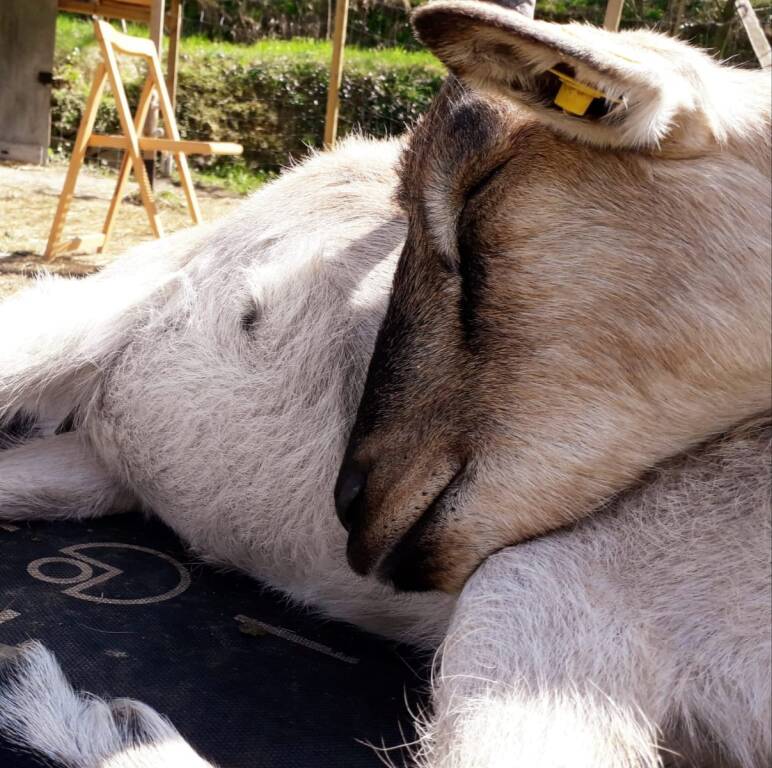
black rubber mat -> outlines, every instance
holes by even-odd
[[[127,696],[142,700],[167,716],[199,752],[224,768],[356,768],[382,765],[378,757],[365,743],[392,746],[411,737],[407,705],[425,685],[427,660],[412,655],[408,650],[288,605],[286,601],[242,575],[220,572],[195,562],[168,528],[137,515],[124,515],[83,523],[0,524],[0,643],[10,645],[37,638],[53,651],[75,687],[108,697]],[[0,767],[27,768],[38,763],[14,752],[0,742]]]

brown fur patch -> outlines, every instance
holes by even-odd
[[[408,212],[409,234],[394,280],[392,300],[377,342],[348,454],[368,468],[365,511],[348,544],[364,552],[360,561],[403,586],[456,589],[486,554],[586,516],[659,462],[770,407],[771,350],[770,191],[767,176],[731,149],[680,159],[594,148],[562,138],[533,114],[498,98],[474,96],[451,79],[409,142],[402,159],[400,197]],[[436,504],[427,505],[462,467],[463,471]]]

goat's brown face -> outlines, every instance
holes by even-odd
[[[393,582],[399,588],[457,590],[479,562],[491,552],[581,517],[663,458],[769,404],[769,268],[767,256],[769,179],[753,160],[709,146],[670,158],[659,152],[615,151],[559,137],[552,125],[502,98],[475,96],[451,81],[413,136],[403,158],[401,198],[409,213],[409,233],[394,280],[392,300],[377,340],[361,404],[336,489],[338,515],[349,532],[348,555],[353,569]],[[443,4],[465,15],[476,3]],[[446,27],[458,33],[458,19]]]

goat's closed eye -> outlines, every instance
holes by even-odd
[[[464,208],[490,185],[509,163],[509,157],[504,160],[493,167],[489,170],[467,189],[464,198]]]

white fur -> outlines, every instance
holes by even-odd
[[[689,757],[692,765],[766,766],[770,753],[772,630],[770,623],[770,437],[769,429],[733,437],[664,469],[640,489],[627,494],[613,509],[566,531],[506,550],[489,558],[466,584],[445,641],[433,686],[434,715],[425,725],[418,753],[419,764],[447,768],[510,766],[585,768],[656,768],[662,758],[655,745],[663,733],[669,748]],[[712,751],[706,734],[719,741]]]
[[[351,141],[334,154],[317,157],[252,198],[236,213],[215,226],[140,247],[92,279],[75,282],[48,280],[0,306],[0,407],[7,417],[24,409],[52,423],[75,411],[76,434],[42,437],[0,453],[0,516],[7,519],[108,513],[114,500],[139,500],[172,526],[202,557],[235,566],[331,616],[419,645],[435,648],[445,635],[456,599],[442,594],[395,594],[389,587],[355,575],[345,563],[345,532],[335,519],[331,493],[406,225],[392,201],[397,144]],[[758,553],[769,551],[768,488],[759,481],[760,446],[746,448],[746,463],[721,463],[698,482],[673,470],[604,517],[494,556],[471,578],[452,617],[416,761],[432,768],[491,766],[657,766],[655,733],[699,724],[724,743],[737,764],[752,768],[769,756],[769,667],[768,616],[769,578]],[[115,720],[116,705],[73,694],[51,656],[38,646],[27,646],[0,695],[0,728],[17,742],[72,768],[197,765],[169,724],[138,704],[129,705],[144,725],[138,741]],[[722,482],[733,489],[694,514],[677,515],[680,508],[703,504]],[[241,323],[254,305],[260,309],[253,330]],[[43,498],[30,483],[32,476],[47,478]]]
[[[200,757],[184,740],[169,721],[142,703],[127,699],[108,701],[73,690],[52,654],[36,641],[24,644],[15,655],[0,655],[0,730],[13,744],[36,751],[65,768],[204,768],[212,765]]]
[[[34,439],[11,450],[0,451],[0,509],[13,510],[15,516],[27,519],[44,518],[87,518],[106,513],[115,513],[130,509],[134,501],[132,494],[119,485],[74,432]]]
[[[398,144],[354,141],[332,155],[321,155],[251,198],[236,213],[205,230],[195,230],[134,249],[95,277],[80,281],[45,280],[0,306],[0,337],[0,414],[26,410],[48,420],[74,412],[78,436],[48,436],[0,454],[0,516],[11,517],[62,514],[81,516],[110,511],[110,503],[86,502],[72,480],[47,490],[36,506],[35,482],[22,497],[18,492],[47,465],[52,484],[72,470],[73,453],[59,471],[53,441],[79,441],[78,473],[91,484],[105,474],[126,504],[132,495],[173,527],[203,558],[239,568],[336,617],[388,635],[435,645],[441,638],[453,601],[450,597],[397,595],[381,584],[353,576],[345,561],[345,533],[335,518],[331,491],[405,229],[404,216],[392,201]],[[242,318],[255,306],[260,316],[252,333],[241,328]]]
[[[724,67],[708,55],[679,40],[643,29],[612,32],[582,23],[561,25],[533,19],[510,8],[491,3],[471,3],[466,0],[436,0],[420,7],[412,18],[420,38],[455,74],[476,88],[512,99],[536,111],[541,119],[570,138],[603,147],[640,149],[675,156],[693,156],[719,146],[726,148],[741,139],[742,143],[765,142],[757,116],[760,110],[770,114],[768,74]],[[572,67],[576,81],[602,92],[613,106],[607,116],[595,121],[549,108],[537,92],[536,78],[560,63]]]

